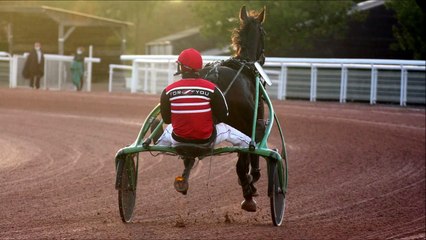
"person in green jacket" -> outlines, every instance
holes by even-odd
[[[81,91],[83,87],[84,64],[84,58],[83,54],[84,48],[82,47],[78,47],[76,51],[76,55],[74,57],[71,67],[72,81],[78,91]]]

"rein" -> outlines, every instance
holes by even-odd
[[[236,80],[239,75],[245,66],[245,63],[243,63],[237,73],[234,77],[232,81],[230,83],[225,91],[223,93],[225,97],[227,93],[233,84]]]
[[[223,94],[225,97],[228,91],[229,91],[231,87],[234,83],[241,72],[244,68],[246,64],[244,61],[241,65],[241,66],[232,80],[228,86],[224,92],[223,90]],[[204,78],[206,78],[214,71],[216,79],[219,79],[219,76],[218,67],[221,66],[221,63],[217,63],[205,74]]]

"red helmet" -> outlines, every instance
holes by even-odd
[[[184,72],[186,71],[183,69],[193,70],[191,71],[197,72],[202,69],[202,58],[200,53],[196,50],[192,48],[190,48],[182,51],[179,56],[177,62],[182,67],[181,71]]]

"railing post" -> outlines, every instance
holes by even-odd
[[[131,88],[131,93],[136,93],[137,85],[137,83],[139,76],[138,77],[139,73],[138,63],[137,61],[133,61],[132,66],[132,71]]]
[[[377,81],[378,73],[377,69],[372,63],[371,68],[371,80],[370,97],[370,104],[376,104],[377,96]]]
[[[155,63],[150,63],[150,68],[149,70],[151,74],[150,85],[150,93],[155,94],[156,90],[157,77],[158,73],[156,68],[155,67]]]
[[[143,68],[144,70],[144,90],[143,88],[144,93],[147,93],[148,91],[148,77],[149,73],[148,75],[149,68],[148,70],[148,65],[147,63],[143,63],[145,67]]]
[[[62,82],[64,82],[64,77],[66,82],[65,73],[65,68],[63,63],[62,60],[59,64],[59,78],[57,88],[58,86],[58,90],[61,90]]]
[[[340,103],[344,103],[346,102],[347,88],[347,67],[342,64],[341,71],[341,77],[340,94]]]
[[[316,101],[317,85],[317,67],[312,64],[311,65],[311,78],[310,95],[310,101]]]
[[[406,106],[407,96],[407,79],[408,75],[406,67],[405,69],[401,64],[401,79],[400,96],[400,105],[402,106]]]
[[[281,69],[279,77],[278,88],[278,93],[277,98],[280,100],[285,100],[286,98],[287,77],[287,66],[282,63],[281,64]]]
[[[18,84],[18,74],[21,74],[18,71],[19,67],[18,69],[19,61],[19,56],[15,55],[14,56],[14,67],[13,65],[14,71],[14,83],[16,84],[16,88]],[[26,59],[24,56],[24,61],[26,61]]]
[[[17,57],[13,56],[9,56],[9,87],[12,88],[16,88],[17,86],[17,74],[14,70],[16,65],[16,69],[17,67]]]
[[[109,83],[108,90],[111,94],[112,90],[112,83],[113,71],[113,67],[111,63],[109,66]]]
[[[48,70],[47,72],[49,60],[45,58],[44,61],[44,74],[42,78],[43,78],[43,83],[45,91],[47,88],[47,78]]]
[[[91,91],[92,75],[92,61],[91,62],[90,60],[88,64],[87,75],[87,79],[86,77],[87,85],[86,83],[87,88],[86,88],[89,93]],[[89,47],[89,58],[92,60],[93,57],[93,47],[91,44]]]
[[[168,84],[171,84],[173,81],[173,76],[172,61],[170,60],[168,60],[168,76],[167,80]]]

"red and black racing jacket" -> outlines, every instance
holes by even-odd
[[[173,138],[177,141],[181,142],[202,143],[208,142],[213,135],[214,127],[215,122],[223,122],[228,115],[228,109],[226,101],[221,91],[213,83],[201,78],[186,78],[173,83],[166,87],[163,91],[161,97],[161,114],[163,119],[166,124],[172,124],[173,128]]]

